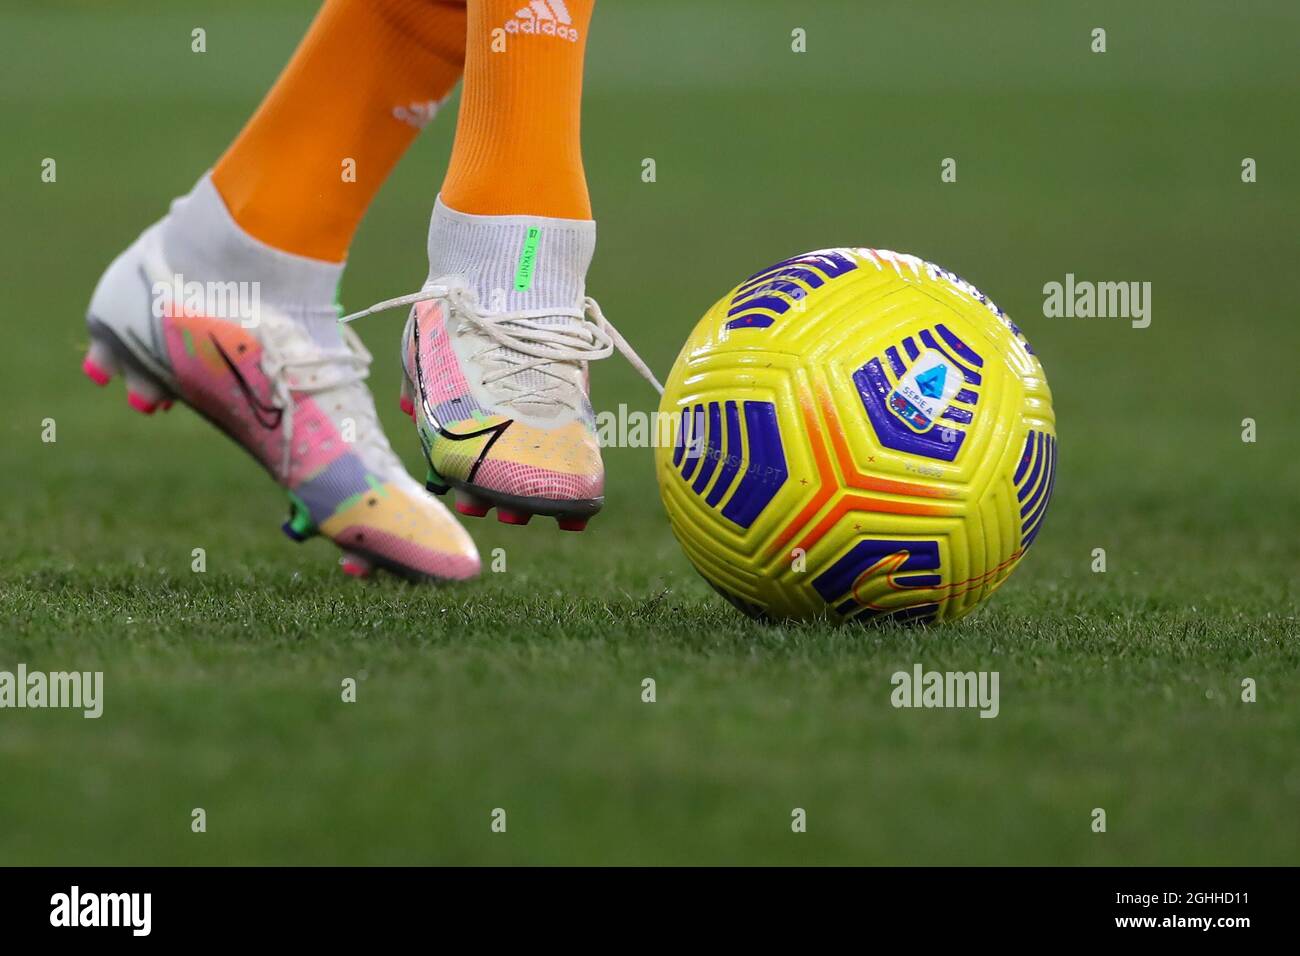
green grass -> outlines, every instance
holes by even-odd
[[[925,630],[761,626],[735,615],[693,573],[667,531],[647,450],[611,450],[607,509],[582,536],[472,522],[482,553],[505,548],[506,570],[460,588],[345,580],[326,542],[295,547],[279,534],[284,496],[226,441],[187,411],[145,420],[79,377],[85,301],[104,264],[217,157],[287,58],[313,8],[309,3],[0,4],[0,180],[4,185],[4,417],[0,421],[0,668],[104,670],[105,715],[97,722],[66,711],[0,711],[0,863],[1295,863],[1300,842],[1300,682],[1297,332],[1294,284],[1300,105],[1290,42],[1300,24],[1294,5],[1260,3],[1230,15],[1211,3],[978,4],[742,3],[600,4],[589,57],[583,143],[602,236],[589,287],[650,363],[663,373],[699,314],[744,274],[800,250],[849,242],[911,250],[962,272],[1016,317],[1042,356],[1054,389],[1063,458],[1049,522],[1026,561],[986,609],[952,627]],[[360,230],[344,287],[344,304],[358,307],[418,285],[429,206],[445,166],[453,124],[450,108],[405,159]],[[892,709],[890,675],[919,661],[928,669],[999,670],[1001,715]],[[1065,276],[1153,282],[1153,325],[1042,318],[1042,285]],[[417,443],[396,407],[398,315],[364,321],[384,424],[418,475]],[[593,372],[598,406],[654,407],[636,375],[612,359]],[[1110,53],[1088,53],[1091,27],[1106,27]],[[189,53],[189,30],[208,29],[208,54]],[[792,27],[808,29],[808,54],[788,52]],[[1259,183],[1239,182],[1243,156],[1259,160]],[[940,184],[939,161],[958,159],[958,183]],[[339,701],[343,678],[360,678],[357,703]],[[791,808],[808,810],[808,833],[790,833]],[[43,157],[58,159],[58,183],[39,182]],[[492,808],[508,810],[508,833],[489,832]],[[208,833],[190,833],[191,808],[206,808]],[[640,182],[641,158],[657,159],[658,182]],[[1108,832],[1090,832],[1092,808],[1107,809]],[[1244,677],[1258,682],[1258,703],[1239,701]],[[1258,442],[1241,442],[1242,418],[1258,421]],[[657,703],[640,702],[643,678],[657,680]],[[42,419],[57,421],[57,443],[40,442]],[[207,573],[190,572],[194,547],[206,549]],[[1089,570],[1097,547],[1107,549],[1107,573]]]

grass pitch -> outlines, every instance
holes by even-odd
[[[539,519],[523,530],[470,520],[485,559],[504,548],[505,570],[466,587],[421,590],[391,579],[360,585],[339,574],[328,542],[294,546],[279,534],[284,496],[225,439],[187,410],[145,420],[128,412],[119,384],[101,393],[79,375],[85,303],[103,266],[214,161],[277,74],[309,20],[312,3],[0,4],[5,357],[0,482],[0,668],[104,670],[104,717],[62,711],[0,710],[0,861],[7,863],[1295,863],[1300,842],[1300,642],[1295,585],[1300,565],[1295,269],[1300,100],[1289,39],[1300,27],[1295,5],[1262,3],[1228,16],[1215,4],[710,3],[599,4],[588,57],[584,141],[601,238],[589,290],[661,374],[702,311],[744,274],[803,249],[854,243],[916,252],[968,277],[1018,320],[1044,361],[1054,392],[1063,459],[1046,528],[1011,581],[973,618],[943,629],[771,627],[741,619],[694,575],[666,529],[647,449],[610,450],[607,510],[577,537]],[[416,288],[424,273],[424,229],[455,126],[450,105],[403,162],[360,230],[342,298],[350,308]],[[891,708],[889,675],[920,661],[926,669],[999,671],[1001,714]],[[1042,286],[1065,278],[1151,281],[1153,323],[1042,317]],[[377,360],[372,380],[391,439],[419,475],[417,441],[396,406],[398,314],[358,325]],[[612,359],[593,370],[597,407],[656,405],[633,372]],[[1092,28],[1107,29],[1107,53],[1090,52]],[[358,680],[357,703],[340,702],[341,680]],[[207,29],[207,53],[190,52],[193,27]],[[793,808],[807,810],[807,834],[790,832]],[[57,183],[40,182],[43,158],[57,159]],[[507,810],[507,833],[490,832],[492,809]],[[807,31],[807,53],[790,52],[793,28]],[[957,159],[957,183],[939,181],[946,157]],[[195,807],[207,811],[207,833],[190,832]],[[642,159],[656,159],[657,182],[641,182]],[[657,703],[640,701],[645,677],[657,681]],[[1242,679],[1256,681],[1258,702],[1241,702]],[[1240,180],[1245,157],[1257,161],[1258,182]],[[1107,833],[1091,832],[1096,807],[1107,810]],[[197,547],[206,550],[207,573],[190,571]]]

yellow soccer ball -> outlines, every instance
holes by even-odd
[[[1053,488],[1058,454],[1054,416],[1044,370],[1022,333],[991,300],[957,275],[911,255],[863,248],[818,250],[780,262],[744,280],[706,313],[684,345],[667,382],[659,411],[675,423],[675,439],[656,448],[656,473],[672,529],[693,565],[715,589],[747,614],[775,619],[944,621],[963,616],[985,600],[1007,579],[1041,529]]]

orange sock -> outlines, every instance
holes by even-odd
[[[591,210],[581,155],[580,114],[583,59],[594,0],[469,0],[464,88],[450,165],[440,194],[444,203],[456,211],[477,215],[527,215],[590,220]]]
[[[440,0],[327,0],[290,62],[263,103],[213,170],[213,181],[238,225],[258,240],[285,251],[332,262],[344,260],[353,235],[372,198],[424,123],[459,79],[464,58],[466,11],[463,3]],[[355,163],[352,177],[346,161]]]

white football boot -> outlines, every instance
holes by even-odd
[[[414,419],[430,468],[427,487],[441,494],[454,487],[458,512],[483,517],[493,505],[502,523],[526,524],[534,513],[555,517],[563,530],[581,530],[604,503],[604,470],[588,388],[588,363],[620,351],[659,391],[663,390],[650,371],[585,294],[585,277],[595,246],[595,222],[525,216],[470,216],[450,209],[438,199],[433,213],[429,239],[430,273],[421,292],[383,302],[344,321],[398,306],[412,305],[402,342],[404,381],[401,406]]]
[[[409,476],[384,436],[366,383],[371,357],[354,333],[340,326],[332,300],[342,266],[280,252],[251,237],[233,221],[215,187],[206,175],[189,195],[176,201],[167,217],[144,232],[105,272],[93,294],[87,318],[91,342],[82,370],[100,386],[120,372],[126,380],[129,405],[146,415],[182,400],[245,448],[287,492],[292,510],[282,530],[298,542],[320,533],[343,549],[342,570],[360,577],[378,566],[412,579],[458,580],[475,577],[481,564],[473,542],[446,508]]]

